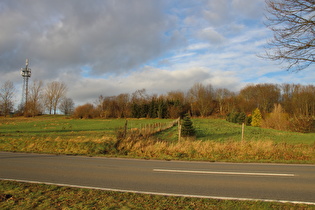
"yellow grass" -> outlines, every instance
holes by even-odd
[[[306,145],[302,144],[292,145],[284,143],[275,143],[271,140],[257,141],[243,141],[245,142],[235,141],[220,142],[210,141],[184,141],[177,143],[171,143],[160,141],[157,142],[152,139],[144,140],[133,140],[129,138],[121,142],[118,149],[133,156],[151,158],[159,158],[199,160],[222,161],[234,161],[253,162],[251,161],[260,162],[288,162],[293,161],[315,163],[315,145]]]

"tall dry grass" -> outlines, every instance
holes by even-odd
[[[171,142],[159,141],[153,138],[137,137],[130,136],[124,139],[116,140],[111,138],[87,139],[74,138],[65,140],[58,138],[48,138],[44,141],[39,139],[31,139],[22,141],[17,140],[13,140],[5,144],[0,144],[0,150],[5,151],[35,152],[44,153],[65,154],[96,155],[104,155],[143,158],[164,159],[200,160],[215,161],[246,162],[273,162],[296,163],[315,163],[315,144],[299,144],[277,143],[270,140],[234,141],[228,141],[222,142],[207,140],[209,141],[202,141],[198,140],[192,141],[187,140],[179,142]]]
[[[130,156],[149,158],[179,159],[194,160],[225,161],[260,162],[286,162],[315,163],[315,144],[313,145],[295,144],[297,145],[282,143],[275,143],[272,141],[229,141],[225,142],[205,141],[184,141],[173,143],[158,141],[151,139],[146,140],[127,138],[119,143],[116,150],[124,154]]]

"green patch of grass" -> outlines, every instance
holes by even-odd
[[[306,134],[273,130],[247,126],[245,128],[245,141],[241,143],[241,125],[230,123],[224,120],[218,119],[193,119],[193,124],[196,129],[197,133],[196,139],[189,139],[178,141],[178,127],[176,126],[150,136],[143,136],[135,134],[131,135],[125,140],[117,139],[117,131],[121,131],[125,124],[126,119],[72,119],[61,116],[43,116],[34,118],[0,118],[0,151],[30,152],[62,154],[74,154],[94,156],[117,156],[141,158],[198,160],[217,161],[250,162],[273,162],[296,163],[315,163],[315,133],[310,133]],[[149,124],[173,122],[173,119],[128,119],[127,129],[134,128],[139,130]]]
[[[205,141],[207,140],[222,141],[231,141],[229,140],[237,141],[241,141],[241,125],[233,123],[231,123],[221,119],[193,119],[194,125],[197,131],[197,139]],[[281,143],[283,142],[291,144],[315,144],[315,133],[301,133],[282,131],[275,130],[249,126],[245,126],[245,134],[244,136],[245,140],[270,140],[276,143]]]
[[[62,187],[51,185],[24,183],[0,180],[0,209],[8,210],[15,209],[312,209],[315,207],[313,206],[301,204],[279,203],[256,201],[243,201],[193,198],[140,194],[130,193],[123,193],[97,190]]]

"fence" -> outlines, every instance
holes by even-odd
[[[160,132],[171,128],[179,123],[180,119],[181,118],[179,118],[175,120],[170,122],[164,123],[158,123],[146,124],[142,124],[141,123],[140,128],[128,128],[128,121],[126,120],[124,128],[124,136],[134,135],[148,137],[152,135]]]

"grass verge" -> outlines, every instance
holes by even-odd
[[[17,209],[302,209],[314,209],[314,206],[302,204],[283,203],[279,203],[256,201],[247,201],[225,200],[193,198],[166,196],[115,192],[96,190],[65,187],[61,187],[53,185],[34,184],[0,180],[0,209],[6,210]]]

